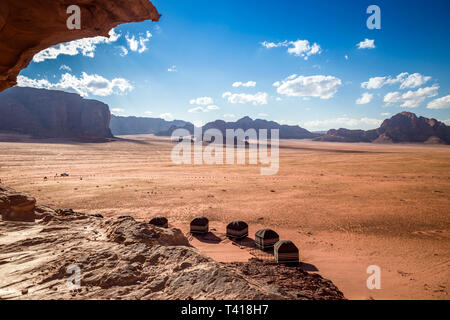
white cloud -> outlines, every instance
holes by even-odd
[[[227,99],[229,103],[236,104],[245,104],[250,103],[256,106],[257,105],[264,105],[268,103],[268,94],[264,92],[259,92],[255,94],[236,93],[234,94],[230,92],[225,92],[222,96],[222,98]]]
[[[402,81],[400,88],[401,89],[412,88],[416,88],[421,86],[430,80],[431,80],[431,76],[424,76],[419,73],[413,73],[415,74],[408,75],[408,77]]]
[[[347,55],[344,56],[346,60],[349,60],[349,56]]]
[[[206,107],[203,107],[199,106],[188,110],[189,113],[208,112],[212,110],[218,110],[221,109],[217,106],[215,105],[210,105]]]
[[[145,35],[145,36],[140,35],[136,38],[133,34],[130,38],[129,34],[126,35],[126,39],[130,50],[134,52],[142,53],[146,51],[147,49],[147,44],[152,36],[152,35],[148,30]]]
[[[159,117],[167,121],[169,121],[173,120],[174,117],[173,116],[171,113],[162,113],[164,114],[160,114]]]
[[[367,93],[363,93],[361,97],[356,100],[356,104],[362,105],[363,104],[367,104],[371,102],[373,98],[373,94]]]
[[[90,75],[84,72],[83,72],[80,78],[77,77],[68,73],[63,74],[58,83],[52,83],[45,79],[33,79],[23,76],[18,76],[17,80],[18,86],[39,88],[52,90],[71,90],[76,92],[86,98],[88,95],[107,96],[114,94],[122,94],[134,89],[132,85],[126,79],[120,78],[116,78],[109,80],[99,75],[95,74]]]
[[[258,113],[258,117],[268,117],[268,114],[264,113]]]
[[[90,38],[86,38],[64,43],[59,44],[55,46],[48,48],[38,53],[33,57],[33,61],[37,63],[42,62],[46,60],[52,59],[56,59],[60,55],[67,55],[74,56],[80,54],[84,56],[93,58],[95,55],[95,51],[98,44],[107,43],[105,44],[116,42],[120,38],[120,34],[116,34],[114,29],[109,31],[109,37],[98,36]]]
[[[154,113],[151,111],[146,111],[145,110],[144,115],[149,116],[150,116]]]
[[[308,40],[299,40],[293,41],[285,41],[276,43],[270,42],[265,41],[260,44],[268,49],[282,47],[288,47],[287,52],[292,55],[304,57],[303,58],[308,61],[309,56],[319,54],[322,52],[319,44],[315,43],[311,45]]]
[[[68,66],[63,64],[63,65],[60,66],[59,70],[62,70],[71,72],[73,70]]]
[[[125,111],[124,109],[120,108],[113,108],[112,110],[111,108],[111,113],[115,115],[120,115],[124,113]]]
[[[172,65],[169,69],[168,67],[168,72],[177,72],[178,71],[176,66],[174,65]]]
[[[388,105],[399,103],[401,103],[401,106],[407,108],[414,108],[418,107],[428,98],[436,96],[438,93],[439,85],[434,85],[430,87],[421,88],[415,91],[409,91],[404,93],[396,92],[391,92],[385,95],[384,101]]]
[[[236,118],[236,115],[232,114],[224,114],[223,117],[226,118]]]
[[[318,97],[322,99],[328,99],[332,98],[342,84],[340,79],[333,76],[316,75],[312,76],[299,76],[293,75],[283,80],[274,84],[274,85],[278,85],[277,92],[283,95],[298,97]]]
[[[256,82],[253,81],[249,81],[244,83],[239,81],[240,82],[235,82],[231,85],[234,87],[254,87],[256,86]]]
[[[210,105],[214,103],[213,99],[210,97],[198,97],[200,98],[192,99],[190,100],[190,104],[192,105],[196,104],[199,105]]]
[[[424,76],[419,73],[410,74],[406,72],[398,74],[394,79],[390,76],[379,77],[375,77],[371,78],[366,82],[361,83],[361,88],[372,89],[379,89],[386,85],[388,85],[400,83],[400,89],[415,88],[421,86],[430,80],[431,80],[431,76]]]
[[[381,113],[381,115],[386,117],[391,115],[391,113],[387,112],[383,113]]]
[[[360,49],[372,49],[376,48],[374,42],[376,40],[370,40],[366,38],[365,40],[357,44],[359,50]]]
[[[189,113],[207,112],[209,111],[207,109],[200,106],[197,107],[195,107],[188,110]]]
[[[364,117],[360,119],[356,119],[347,117],[342,117],[340,118],[321,120],[311,121],[303,123],[302,126],[309,130],[327,130],[333,128],[341,128],[343,127],[351,129],[355,129],[359,128],[363,126],[370,128],[375,128],[380,126],[383,120],[376,119]]]
[[[124,57],[124,56],[128,55],[129,52],[127,48],[123,46],[119,46],[119,47],[122,51],[120,54],[120,56]]]
[[[450,95],[447,95],[447,96],[436,99],[428,103],[427,108],[430,109],[446,109],[450,108]]]

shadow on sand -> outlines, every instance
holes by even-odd
[[[209,232],[205,234],[193,234],[192,236],[201,242],[213,244],[218,244],[223,241],[222,240],[221,238],[217,236],[213,233],[211,232]]]

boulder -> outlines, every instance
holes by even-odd
[[[23,193],[17,192],[12,189],[0,186],[0,213],[2,216],[2,220],[7,221],[12,221],[35,222],[35,213],[34,213],[36,202],[35,198]]]

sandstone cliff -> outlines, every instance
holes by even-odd
[[[110,114],[109,107],[104,103],[94,100],[84,99],[77,94],[40,89],[15,87],[0,93],[0,131],[6,131],[29,135],[34,137],[86,139],[90,140],[110,138],[113,137],[109,128],[110,118]]]
[[[20,71],[27,66],[35,54],[47,48],[60,43],[88,37],[101,36],[108,36],[108,32],[116,26],[123,23],[149,20],[158,21],[161,16],[149,0],[77,0],[76,4],[81,8],[82,26],[81,30],[68,30],[66,23],[69,16],[66,11],[69,6],[75,3],[70,0],[1,0],[0,5],[0,92],[5,89],[16,84],[16,78]]]

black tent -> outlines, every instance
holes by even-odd
[[[205,217],[196,217],[190,224],[190,232],[194,234],[204,234],[209,232],[209,220]]]
[[[275,260],[279,263],[298,263],[299,261],[299,251],[298,249],[293,242],[289,241],[279,241],[275,244],[274,248]]]
[[[257,231],[255,234],[255,244],[256,248],[257,248],[264,251],[268,250],[273,249],[274,245],[279,241],[279,234],[274,231],[270,229],[264,229]]]
[[[248,236],[248,224],[243,221],[234,221],[230,223],[229,223],[226,229],[226,233],[227,237],[236,239],[240,239],[244,238]]]
[[[168,228],[168,219],[164,217],[158,216],[156,217],[154,217],[149,223],[158,227],[164,228]]]

